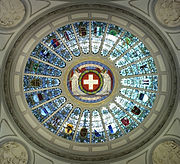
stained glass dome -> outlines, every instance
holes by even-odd
[[[126,135],[138,127],[146,118],[151,111],[158,92],[158,74],[154,58],[144,42],[133,33],[122,27],[114,24],[101,21],[88,20],[83,20],[60,26],[56,28],[35,45],[27,60],[23,76],[24,95],[30,110],[39,122],[50,131],[56,135],[62,138],[79,143],[101,143],[111,141]]]
[[[51,156],[55,156],[58,160],[62,158],[69,163],[78,163],[81,161],[98,163],[104,161],[109,163],[116,162],[119,158],[123,159],[127,155],[132,156],[141,149],[149,146],[157,136],[162,134],[163,129],[166,125],[167,119],[170,118],[175,104],[177,88],[177,73],[173,56],[173,52],[169,46],[168,41],[163,39],[164,35],[144,18],[140,18],[134,11],[131,12],[123,8],[117,8],[104,5],[87,5],[76,5],[44,14],[41,18],[32,19],[28,26],[24,26],[19,32],[7,53],[7,60],[5,64],[5,69],[3,82],[4,86],[4,97],[12,123],[19,130],[20,134],[31,144],[36,146],[40,152],[44,151]]]

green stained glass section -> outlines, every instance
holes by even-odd
[[[124,31],[123,35],[120,37],[119,41],[115,47],[114,48],[110,55],[110,60],[112,60],[112,61],[116,59],[121,56],[121,55],[125,53],[133,46],[139,41],[139,39],[129,32],[128,31]],[[142,46],[141,44],[140,46]],[[136,47],[135,49],[137,49]]]
[[[110,51],[118,39],[121,35],[123,32],[125,30],[115,25],[111,24],[109,24],[108,27],[105,37],[104,44],[103,42],[101,54],[103,56],[107,56]]]

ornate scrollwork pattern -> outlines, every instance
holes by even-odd
[[[27,164],[28,160],[28,154],[26,150],[23,145],[20,144],[16,142],[12,141],[8,142],[7,142],[3,144],[0,148],[0,163],[3,164],[8,164],[6,163],[13,164]]]
[[[171,0],[158,0],[155,6],[155,14],[157,18],[160,22],[161,23],[164,25],[168,26],[169,27],[176,27],[180,25],[180,3],[179,1]]]
[[[153,164],[178,164],[180,161],[180,147],[176,142],[172,141],[168,141],[164,142],[158,145],[155,149],[152,156],[153,162]]]
[[[0,3],[0,26],[5,27],[13,27],[17,25],[17,24],[21,22],[25,14],[25,8],[21,1],[19,0],[1,0]]]

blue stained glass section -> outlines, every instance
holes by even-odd
[[[146,89],[151,90],[157,91],[158,89],[158,77],[157,75],[153,75],[151,76],[145,76],[135,77],[129,78],[125,78],[121,80],[122,85],[127,86],[133,87]]]
[[[147,107],[151,108],[153,107],[153,104],[156,98],[156,93],[149,92],[145,91],[140,91],[136,89],[122,88],[120,91],[122,95],[123,95],[131,99],[136,101],[141,104],[145,106],[149,106]]]
[[[121,127],[124,131],[126,133],[128,133],[137,127],[138,125],[135,121],[122,110],[114,103],[111,103],[110,105],[110,109],[114,115],[115,117],[118,121]],[[123,118],[127,118],[129,120],[129,124],[128,125],[124,125],[122,121]]]
[[[146,59],[135,64],[132,64],[132,65],[125,68],[120,71],[120,73],[122,76],[135,75],[146,74],[157,73],[157,71],[154,61],[152,57],[151,57],[147,59]]]
[[[48,120],[44,123],[44,126],[50,130],[51,132],[56,133],[57,133],[58,130],[61,126],[70,112],[72,110],[73,106],[72,104],[67,104],[58,111],[60,112],[58,112]]]
[[[34,74],[44,75],[51,76],[61,76],[62,72],[62,71],[46,64],[40,62],[36,60],[29,58],[26,64],[25,71],[25,73]]]
[[[72,28],[72,25],[70,24],[65,26],[64,26],[57,29],[57,31],[63,40],[66,44],[73,54],[73,55],[77,57],[78,56],[80,56],[80,52],[79,48],[77,44],[76,38],[74,32]]]
[[[48,35],[42,40],[43,42],[44,43],[53,50],[55,51],[58,46],[60,46],[60,41],[59,43],[60,39],[55,32],[53,32]]]
[[[40,45],[39,43],[33,51],[32,50],[31,56],[35,57],[39,59],[54,65],[60,68],[64,68],[66,65],[66,63],[59,57],[49,50],[44,46],[40,43]]]
[[[99,50],[101,43],[102,39],[104,35],[107,24],[105,23],[93,21],[91,23],[91,46],[93,54],[97,54],[99,51]]]
[[[72,140],[77,126],[78,121],[81,111],[81,109],[79,108],[75,108],[74,110],[68,119],[63,126],[58,135],[59,136],[60,136],[67,139]]]
[[[150,53],[145,47],[142,52],[140,48],[139,49],[140,45],[144,45],[143,43],[139,43],[139,44],[130,50],[128,51],[130,52],[128,52],[115,63],[115,65],[119,68],[126,65],[137,61],[141,59],[150,55]]]
[[[108,128],[111,134],[115,133],[114,132],[113,129],[111,125],[108,125]]]
[[[55,87],[60,85],[60,80],[55,78],[48,78],[44,77],[32,76],[25,75],[24,78],[24,91],[28,91],[33,90],[45,88]]]
[[[33,90],[45,88],[55,87],[60,85],[60,81],[59,79],[51,78],[41,77],[35,76],[31,76],[25,75],[24,78],[24,91],[28,91]]]
[[[118,138],[123,135],[122,131],[120,130],[118,125],[111,114],[112,113],[109,113],[108,109],[104,107],[101,109],[101,110],[103,121],[104,122],[108,137],[109,137],[109,140],[113,140],[117,138]]]
[[[59,98],[58,98],[43,105],[33,110],[32,111],[32,112],[39,121],[42,122],[46,119],[58,109],[66,102],[66,98],[65,97],[61,97]]]
[[[86,109],[83,113],[81,118],[80,121],[79,125],[75,139],[76,142],[80,142],[89,143],[90,141],[90,112],[87,110]]]
[[[109,24],[105,38],[102,48],[101,55],[103,56],[107,56],[109,52],[112,48],[120,36],[124,30],[121,28],[115,25],[111,24]]]
[[[94,135],[97,137],[101,137],[100,133],[95,130],[94,131]]]
[[[120,56],[128,50],[136,43],[140,40],[132,34],[130,32],[126,31],[120,39],[118,43],[111,54],[110,55],[110,60],[114,60]],[[138,45],[141,46],[143,45]]]
[[[63,43],[60,39],[55,32],[52,32],[43,39],[43,43],[44,43],[48,46],[53,50],[64,59],[67,61],[71,61],[72,60],[72,56],[71,55]]]
[[[57,88],[55,89],[51,89],[40,91],[29,93],[25,93],[25,96],[28,104],[30,108],[32,108],[42,103],[51,99],[60,95],[61,95],[62,91],[61,89]]]
[[[126,99],[119,96],[118,95],[115,99],[115,102],[118,104],[131,115],[137,120],[140,122],[142,122],[147,115],[149,114],[150,110],[146,109],[143,107],[141,107],[141,106],[134,103]],[[140,109],[140,113],[138,115],[134,113],[133,114],[133,109],[136,107]]]
[[[75,29],[79,44],[81,48],[83,53],[86,54],[90,53],[89,52],[89,22],[83,21],[85,22],[78,22],[73,24]]]
[[[105,131],[103,127],[102,121],[99,113],[97,110],[94,110],[92,113],[92,124],[91,122],[92,130],[92,143],[103,142],[107,141],[106,140]]]

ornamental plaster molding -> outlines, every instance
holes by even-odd
[[[11,141],[4,143],[0,148],[0,163],[3,164],[8,164],[6,163],[13,164],[27,164],[28,160],[28,154],[24,146],[21,144],[17,142],[13,141]]]
[[[174,141],[166,141],[162,143],[161,143],[157,146],[153,152],[152,156],[153,164],[178,164],[180,160],[180,145],[179,145]]]
[[[158,0],[156,4],[155,5],[155,14],[159,22],[164,25],[168,27],[176,27],[180,25],[180,1],[178,0],[177,1],[173,0]]]
[[[25,8],[23,4],[20,0],[1,0],[0,3],[0,26],[7,28],[9,27],[13,27],[20,23],[23,19],[25,14]]]

